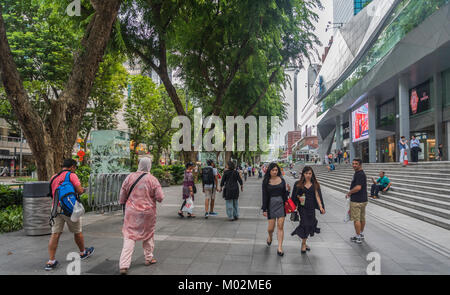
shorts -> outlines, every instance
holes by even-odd
[[[369,202],[359,203],[355,202],[351,202],[350,205],[350,211],[351,221],[355,221],[364,222],[365,220],[365,210],[368,203]]]
[[[213,186],[213,188],[204,188],[205,192],[204,194],[206,199],[216,200],[215,199],[215,194],[216,190]]]
[[[62,214],[58,214],[54,219],[54,224],[52,227],[52,234],[61,233],[62,233],[64,228],[64,224],[67,223],[68,228],[70,232],[75,234],[83,232],[82,231],[81,218],[76,222],[71,221],[70,217],[68,217]]]

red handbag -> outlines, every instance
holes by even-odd
[[[296,206],[292,199],[290,197],[285,203],[285,213],[287,214],[292,213],[296,211]]]

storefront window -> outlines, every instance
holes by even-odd
[[[450,106],[450,69],[444,72],[443,73],[443,101],[444,105],[449,106]]]
[[[388,101],[377,107],[377,127],[391,126],[391,125],[395,124],[395,99],[392,99]]]

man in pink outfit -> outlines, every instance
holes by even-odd
[[[160,183],[154,176],[149,173],[151,168],[151,158],[142,158],[139,163],[138,171],[129,175],[125,180],[122,186],[120,194],[120,204],[126,204],[124,223],[122,231],[124,238],[124,242],[119,265],[121,274],[127,274],[129,268],[136,241],[143,240],[143,245],[146,265],[150,265],[156,263],[156,259],[153,258],[154,240],[154,233],[156,222],[156,202],[162,202],[164,195]]]

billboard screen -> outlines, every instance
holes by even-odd
[[[366,103],[356,110],[352,112],[352,141],[354,142],[358,142],[369,138],[369,128],[368,107],[368,103]]]

